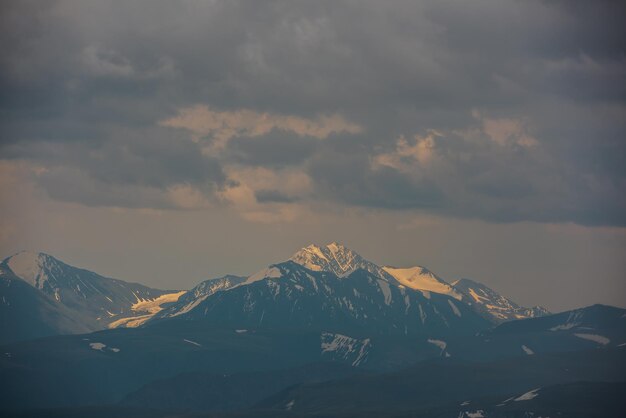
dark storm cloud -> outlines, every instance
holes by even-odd
[[[255,197],[258,203],[292,203],[300,200],[296,197],[289,196],[277,190],[270,190],[262,189],[255,192]]]
[[[319,187],[318,192],[322,195],[347,204],[387,209],[437,209],[443,205],[441,190],[432,182],[426,179],[417,179],[404,175],[396,170],[387,167],[383,167],[375,170],[371,169],[369,160],[364,158],[338,154],[329,154],[324,158],[320,158],[311,164],[310,173],[318,182]]]
[[[300,198],[377,208],[430,211],[445,215],[500,221],[569,221],[593,225],[626,225],[625,176],[626,65],[624,7],[620,2],[503,1],[453,2],[291,2],[63,2],[6,2],[1,6],[0,63],[2,157],[31,160],[48,169],[39,182],[54,198],[96,205],[160,207],[158,192],[177,185],[193,185],[208,196],[228,184],[226,165],[279,168],[299,166],[312,177],[311,195]],[[191,142],[189,133],[159,125],[160,121],[198,103],[220,111],[250,110],[262,113],[297,116],[315,121],[319,116],[337,114],[363,128],[359,134],[334,134],[321,140],[281,131],[251,137],[233,136],[221,154],[206,153],[201,142]],[[518,121],[535,144],[520,145],[505,132],[494,140],[485,130],[485,122]],[[430,128],[442,132],[433,145],[432,163],[421,161],[415,135],[424,136]],[[269,188],[255,191],[258,202],[289,202],[285,192]],[[372,164],[381,155],[388,155],[397,166]],[[396,145],[402,135],[414,149],[405,152]],[[69,196],[66,186],[78,181],[73,173],[82,177]]]
[[[59,167],[53,167],[37,177],[38,184],[42,186],[50,197],[58,200],[82,204],[88,206],[108,206],[132,208],[147,208],[172,209],[176,207],[159,189],[150,187],[141,187],[127,183],[122,185],[105,182],[87,175],[84,171],[78,169]]]
[[[317,138],[301,136],[293,133],[273,129],[270,133],[252,138],[248,137],[238,137],[231,139],[228,143],[228,148],[224,158],[235,163],[253,166],[261,166],[278,168],[293,165],[300,165],[311,156],[318,144]]]
[[[46,168],[35,179],[53,198],[95,206],[149,207],[156,208],[174,207],[160,192],[177,185],[193,185],[211,197],[214,192],[230,184],[219,161],[212,157],[202,155],[199,145],[188,140],[170,135],[164,136],[162,130],[150,128],[142,130],[114,129],[107,130],[107,141],[25,141],[3,147],[3,155],[7,158],[26,159]]]

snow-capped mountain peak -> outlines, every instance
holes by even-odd
[[[65,332],[85,332],[119,325],[121,319],[125,323],[148,318],[159,310],[161,304],[170,303],[178,298],[183,292],[173,292],[154,289],[138,284],[101,276],[96,273],[69,265],[45,253],[23,251],[6,258],[0,262],[0,280],[8,285],[3,287],[0,295],[6,306],[16,308],[5,315],[18,315],[16,309],[29,303],[39,303],[39,308],[33,310],[37,316],[40,309],[45,309],[46,317],[36,317],[38,324],[42,324],[43,335],[57,328]],[[19,288],[19,282],[35,289],[35,293],[22,292],[18,294],[12,291],[12,287]],[[57,324],[54,318],[64,318]]]
[[[303,248],[294,254],[290,259],[291,260],[313,271],[331,271],[339,276],[345,276],[355,269],[355,265],[361,261],[361,257],[353,251],[338,243],[333,242],[327,245],[321,246],[313,244]]]
[[[10,269],[13,274],[36,288],[42,290],[48,284],[53,290],[56,286],[55,274],[60,268],[60,262],[53,257],[46,254],[38,252],[23,251],[5,259],[3,264]]]
[[[302,328],[324,332],[337,332],[343,335],[354,335],[365,333],[388,335],[435,335],[474,333],[489,324],[465,305],[444,295],[426,294],[396,284],[375,273],[359,268],[352,273],[340,279],[332,271],[314,271],[292,261],[272,265],[249,278],[243,283],[194,300],[181,299],[175,306],[185,305],[178,310],[167,308],[145,324],[149,326],[164,321],[201,321],[218,326],[236,329],[285,329]]]
[[[383,269],[385,271],[395,278],[399,283],[409,288],[417,290],[428,291],[436,293],[443,294],[453,297],[458,300],[462,300],[462,295],[458,292],[449,284],[424,267],[418,266],[407,268],[397,268],[389,266],[384,266]]]
[[[359,254],[343,245],[335,242],[325,245],[310,245],[301,249],[292,256],[290,260],[310,270],[317,271],[325,271],[334,273],[338,278],[345,278],[358,269],[363,269],[368,271],[387,280],[392,278],[377,265],[363,258]]]

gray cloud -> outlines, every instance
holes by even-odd
[[[237,137],[229,141],[225,159],[240,164],[255,166],[261,166],[277,168],[293,165],[298,165],[304,163],[313,153],[317,145],[318,139],[311,137],[305,137],[291,133],[277,130],[273,130],[268,134],[253,138],[247,137]]]
[[[297,202],[299,199],[296,197],[289,196],[277,190],[272,190],[263,189],[255,191],[255,197],[258,203],[288,203]]]
[[[47,169],[37,179],[53,198],[91,205],[141,207],[168,207],[162,193],[179,185],[195,187],[209,200],[231,184],[225,167],[299,168],[311,177],[311,188],[298,204],[323,200],[333,204],[409,211],[417,209],[447,216],[480,218],[490,221],[574,222],[587,225],[626,225],[625,168],[626,73],[624,7],[620,2],[483,1],[466,6],[455,2],[262,2],[153,2],[139,3],[60,1],[52,3],[4,2],[0,16],[0,89],[1,156],[7,159],[25,159]],[[321,115],[339,115],[363,128],[359,133],[334,133],[321,140],[279,130],[253,137],[233,137],[221,153],[207,153],[202,142],[192,142],[190,133],[158,125],[181,110],[199,104],[223,111],[249,110],[316,120]],[[419,150],[398,150],[397,140],[402,136],[416,148],[415,135],[424,136],[430,128],[443,134],[432,144],[433,161],[420,161]],[[524,130],[500,137],[495,144],[483,127],[484,120],[520,122]],[[258,203],[292,203],[286,191],[266,187],[254,191]],[[371,162],[386,154],[396,165],[377,166]],[[523,135],[538,142],[532,149],[517,142]]]
[[[424,179],[417,179],[406,176],[396,170],[387,167],[383,167],[377,170],[371,170],[368,159],[340,154],[334,156],[328,155],[319,159],[312,164],[310,171],[313,177],[318,183],[318,191],[321,196],[353,205],[387,209],[435,209],[443,207],[443,198],[441,190],[431,181]]]
[[[194,185],[210,198],[214,192],[232,183],[226,176],[219,161],[213,157],[203,156],[199,145],[184,138],[164,134],[161,129],[110,129],[102,136],[109,138],[105,141],[24,141],[3,147],[5,158],[25,159],[45,169],[34,178],[53,198],[95,206],[112,206],[158,208],[174,207],[163,194],[170,188],[179,185]]]

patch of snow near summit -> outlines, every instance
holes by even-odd
[[[260,271],[249,277],[244,284],[248,284],[268,278],[278,278],[282,277],[281,271],[276,267],[270,267]]]
[[[392,276],[401,284],[407,287],[415,290],[428,291],[436,293],[448,295],[460,301],[463,297],[448,284],[423,267],[418,266],[409,268],[397,268],[386,266],[382,269]]]
[[[484,418],[484,414],[483,416],[484,411],[482,410],[478,410],[474,412],[465,411],[465,415],[468,418]]]
[[[8,261],[8,266],[14,274],[34,287],[41,288],[44,283],[39,283],[39,287],[38,286],[38,277],[41,273],[43,261],[43,257],[41,254],[24,251],[11,257]]]
[[[575,333],[574,335],[579,338],[580,338],[596,342],[597,343],[602,345],[606,345],[610,343],[610,339],[600,335],[594,334]]]
[[[304,248],[293,256],[292,259],[306,268],[313,271],[322,271],[323,269],[319,262],[320,261],[325,264],[329,264],[330,260],[326,257],[319,247],[315,245],[311,245]]]
[[[541,389],[539,388],[532,390],[512,400],[515,401],[525,401],[530,400],[538,396],[538,393],[537,392]]]
[[[522,345],[521,347],[524,352],[528,355],[533,355],[534,353],[534,351],[525,345]]]

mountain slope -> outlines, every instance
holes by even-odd
[[[245,282],[247,278],[241,276],[227,275],[222,277],[206,280],[202,282],[190,290],[186,292],[175,302],[166,307],[154,316],[154,318],[160,318],[171,317],[185,314],[211,295],[221,291],[227,290]]]
[[[372,371],[396,371],[413,367],[418,361],[439,359],[450,364],[466,364],[465,372],[457,376],[458,368],[440,376],[438,369],[423,369],[403,385],[388,387],[409,400],[435,392],[446,398],[450,384],[475,384],[463,379],[478,378],[490,382],[493,375],[509,379],[516,384],[525,383],[522,372],[542,373],[545,368],[554,366],[556,370],[584,368],[586,375],[568,374],[577,378],[604,376],[607,370],[623,376],[617,356],[601,364],[595,362],[594,356],[626,349],[626,310],[603,306],[594,306],[582,309],[580,328],[549,330],[569,323],[566,319],[577,316],[575,312],[546,317],[508,322],[495,329],[459,336],[381,334],[329,331],[325,332],[298,325],[290,329],[245,328],[237,326],[228,318],[223,323],[215,319],[227,311],[216,307],[216,316],[207,321],[179,316],[136,328],[107,330],[85,335],[67,335],[3,345],[0,358],[0,405],[14,408],[101,404],[115,402],[157,379],[168,379],[182,373],[193,372],[220,377],[226,374],[284,369],[321,361],[331,361]],[[270,305],[275,284],[260,280],[252,284],[217,293],[203,302],[248,290],[255,295],[254,286],[266,289]],[[536,388],[535,384],[551,384],[559,381],[526,381],[529,386],[510,386],[509,390],[523,392]],[[351,279],[373,277],[361,270],[361,275],[339,279],[331,275],[336,282],[349,284]],[[342,390],[336,392],[332,401],[349,403]],[[482,369],[481,363],[495,363],[488,374],[475,374]],[[606,344],[600,339],[591,340],[575,334],[597,335],[611,340]],[[389,384],[384,376],[380,380],[371,382],[371,389]],[[173,387],[170,394],[185,397],[191,393]],[[433,300],[438,296],[446,305],[451,298],[441,295],[431,294]],[[300,266],[315,278],[319,288],[325,287],[322,280]],[[502,389],[502,382],[494,381],[489,388]],[[365,391],[360,396],[375,397],[377,393]],[[557,361],[534,362],[535,357]],[[483,392],[473,392],[473,396],[484,396]],[[281,287],[281,293],[288,291],[289,287]],[[393,323],[394,316],[389,314],[388,320]],[[393,292],[392,299],[402,294]],[[266,320],[274,316],[266,312]],[[202,405],[202,399],[192,400]]]
[[[580,333],[591,332],[613,329],[621,330],[626,334],[626,309],[605,305],[598,304],[587,307],[573,310],[532,319],[528,319],[502,324],[493,330],[493,334],[499,334],[529,332],[549,332],[553,333],[564,332],[576,332]]]
[[[547,309],[539,306],[531,308],[521,307],[514,302],[482,284],[469,279],[461,279],[451,284],[456,292],[463,295],[463,300],[474,308],[480,314],[496,323],[500,323],[511,320],[540,317],[550,313]]]
[[[181,293],[154,289],[142,285],[104,277],[90,271],[71,266],[49,255],[41,253],[21,252],[3,260],[0,264],[0,277],[13,286],[1,286],[0,297],[5,305],[12,306],[29,307],[31,321],[29,326],[24,321],[27,317],[23,310],[8,310],[2,320],[7,325],[1,339],[9,342],[22,337],[15,330],[26,327],[31,330],[41,329],[41,332],[30,332],[32,337],[63,333],[77,333],[102,329],[124,318],[147,318],[159,310],[160,304],[174,301]],[[28,285],[32,291],[26,291],[22,283]]]
[[[562,352],[603,348],[616,348],[626,345],[626,310],[604,305],[594,305],[575,310],[547,316],[506,322],[493,329],[482,332],[472,339],[448,339],[446,348],[452,357],[485,361],[491,359],[511,357],[519,355],[533,355],[558,351]]]
[[[75,318],[72,312],[62,305],[52,300],[22,280],[5,271],[0,276],[0,344],[39,337],[46,336],[79,332],[89,332],[90,328],[81,321]]]
[[[515,393],[511,396],[495,398],[491,397],[473,400],[465,405],[455,405],[459,412],[454,418],[470,418],[480,411],[485,418],[509,418],[548,417],[552,416],[574,418],[601,418],[622,416],[624,412],[624,393],[626,393],[626,382],[584,382],[578,382],[552,385],[545,387],[539,387],[523,393]]]
[[[444,295],[418,291],[394,284],[366,270],[358,269],[340,278],[331,272],[310,270],[292,261],[273,265],[248,279],[245,283],[227,290],[215,293],[199,302],[183,315],[166,318],[156,317],[148,322],[147,326],[160,320],[178,321],[200,321],[217,326],[246,329],[305,329],[342,333],[350,335],[418,335],[431,336],[469,334],[488,328],[489,323],[457,300]]]
[[[252,407],[256,403],[293,385],[303,383],[321,382],[366,373],[361,370],[340,364],[339,363],[315,363],[288,369],[227,374],[218,374],[194,372],[181,374],[172,378],[155,381],[130,394],[123,399],[121,404],[127,406],[145,407],[186,411],[222,411]]]
[[[126,395],[157,379],[166,379],[182,373],[202,372],[218,375],[289,368],[322,361],[320,333],[279,333],[255,331],[239,332],[234,329],[215,328],[192,320],[172,323],[161,323],[156,326],[105,330],[85,335],[64,335],[3,345],[0,360],[0,404],[4,408],[31,408],[53,406],[105,404],[119,401]]]
[[[358,269],[363,269],[386,280],[391,284],[401,285],[411,289],[447,295],[469,305],[479,314],[493,323],[497,324],[509,320],[535,317],[544,315],[548,313],[546,309],[541,307],[527,308],[521,307],[510,300],[500,295],[486,286],[468,279],[462,279],[457,281],[452,285],[424,267],[418,266],[403,268],[388,266],[381,267],[365,259],[354,251],[340,244],[335,242],[325,245],[310,245],[300,250],[293,255],[290,260],[301,265],[310,270],[331,272],[341,278],[345,277]]]
[[[459,306],[468,307],[480,316],[493,324],[497,324],[507,320],[538,316],[548,312],[539,308],[530,309],[522,308],[483,285],[464,279],[451,285],[424,267],[398,268],[389,266],[381,267],[365,259],[354,251],[340,244],[335,242],[325,245],[310,245],[299,250],[288,261],[312,273],[326,273],[325,277],[335,276],[336,280],[328,280],[326,285],[332,288],[345,286],[338,283],[358,271],[364,271],[380,280],[380,285],[364,291],[379,293],[383,287],[385,296],[377,309],[389,310],[387,306],[392,293],[403,293],[398,299],[404,298],[406,292],[418,291],[429,301],[432,295],[449,297],[429,315],[419,303],[417,316],[409,311],[407,306],[405,314],[411,318],[401,319],[399,314],[388,327],[394,330],[411,334],[410,324],[418,317],[422,323],[451,310],[456,316],[460,315]],[[246,287],[260,281],[269,281],[273,283],[291,274],[278,268],[278,264],[262,270],[246,279],[230,276],[203,283],[188,293],[177,303],[157,314],[151,321],[183,315],[190,319],[202,317],[206,320],[215,315],[208,312],[217,309],[214,305],[216,292],[244,292],[239,287]],[[352,311],[356,305],[362,305],[361,301],[350,300],[338,305],[330,291],[314,290],[323,305],[313,303],[310,309],[331,309],[336,314],[334,318],[327,317],[322,320],[336,325],[339,317],[352,316],[362,322],[366,318],[368,323],[372,323],[375,316],[366,311],[376,309],[373,305],[363,311],[363,317],[359,319],[358,314]],[[293,324],[302,306],[295,308],[300,293],[310,299],[314,295],[295,291],[303,288],[303,284],[298,284],[287,297],[293,299],[286,303],[284,293],[278,298],[286,304],[280,318],[275,318],[285,326],[288,322]],[[232,318],[238,315],[231,311],[225,318],[215,319],[232,325],[238,321],[240,327],[254,327],[264,321],[265,326],[278,325],[263,314],[272,310],[263,309],[254,320],[252,312],[242,313],[236,321]],[[237,308],[248,305],[263,306],[268,295],[262,292],[257,294],[249,294],[245,303],[240,300],[233,302]],[[333,330],[339,332],[357,333],[368,328],[354,324],[342,330],[323,328],[319,322],[316,326],[321,331]],[[314,326],[305,318],[301,318],[308,326]],[[445,321],[439,330],[450,326]],[[298,281],[307,275],[298,273]],[[354,294],[346,297],[343,293],[340,297],[355,298]],[[222,294],[217,299],[231,297]],[[345,288],[346,296],[352,289]],[[376,332],[380,332],[383,326],[379,325]],[[287,284],[280,280],[278,286]],[[304,285],[308,286],[310,281],[305,281]],[[202,304],[204,308],[196,308]],[[197,313],[204,309],[202,314]]]
[[[463,415],[463,411],[472,411],[472,400],[486,396],[497,397],[500,404],[512,396],[519,397],[535,389],[550,385],[580,381],[613,382],[622,381],[626,368],[626,349],[611,350],[597,350],[568,353],[556,353],[538,356],[510,359],[487,363],[458,362],[450,359],[423,362],[405,370],[386,374],[358,376],[322,383],[300,384],[260,403],[258,407],[285,410],[290,405],[289,410],[301,415],[312,414],[323,416],[340,416],[344,413],[354,416],[470,416],[479,417],[484,415]],[[456,403],[456,409],[445,415],[436,415],[429,411],[450,403]]]

